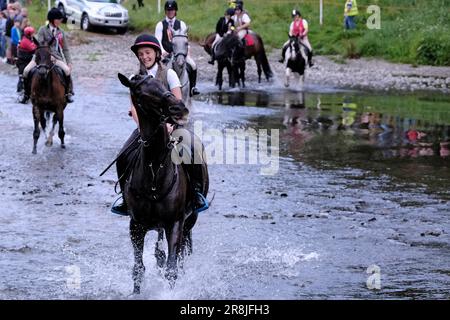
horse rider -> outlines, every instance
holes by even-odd
[[[20,87],[22,87],[23,83],[23,72],[25,67],[29,64],[32,59],[37,46],[32,39],[35,33],[35,29],[30,26],[25,27],[23,32],[23,36],[19,44],[18,51],[18,59],[16,64],[18,68],[19,75],[19,79]]]
[[[302,18],[300,11],[295,9],[292,13],[293,20],[290,26],[289,33],[289,37],[296,37],[299,39],[299,43],[306,47],[308,52],[308,61],[309,67],[313,67],[312,59],[313,51],[310,43],[308,37],[308,22]],[[290,39],[283,46],[282,53],[282,57],[279,61],[280,63],[284,63],[284,59],[285,53],[289,45]]]
[[[244,10],[243,6],[243,2],[237,2],[235,8],[235,14],[233,17],[234,23],[238,37],[242,40],[244,39],[247,34],[248,34],[251,21],[251,20],[247,12],[247,11]]]
[[[72,96],[74,95],[73,90],[73,85],[71,76],[72,64],[71,56],[69,51],[68,42],[64,32],[59,26],[60,26],[64,17],[60,10],[56,8],[52,8],[47,15],[48,24],[40,27],[37,36],[39,43],[50,43],[53,38],[56,40],[50,48],[50,52],[52,56],[52,60],[54,64],[62,69],[65,76],[66,99],[68,103],[73,102]],[[31,89],[31,81],[27,77],[30,71],[36,66],[35,56],[30,63],[25,68],[23,73],[25,88],[24,96],[20,102],[25,103],[29,100]]]
[[[147,34],[142,34],[137,37],[131,49],[138,59],[140,64],[139,74],[144,75],[148,75],[159,80],[177,99],[182,100],[181,83],[175,71],[166,67],[161,61],[162,55],[162,49],[158,40],[155,36]],[[123,194],[125,183],[129,173],[127,171],[129,164],[140,144],[139,139],[140,139],[139,128],[136,128],[133,132],[121,150],[117,159],[116,165],[120,188]],[[192,164],[188,165],[182,164],[187,172],[195,194],[194,203],[194,209],[198,212],[208,209],[208,203],[201,193],[203,177],[201,168],[202,164]],[[111,212],[121,215],[128,215],[125,199],[122,196],[123,202],[117,205],[113,205]],[[135,107],[132,104],[129,112],[137,124],[139,124],[138,117]],[[174,129],[172,125],[167,124],[167,128],[170,134]],[[191,152],[197,152],[196,149]]]
[[[218,21],[216,25],[216,34],[215,39],[211,46],[211,60],[207,62],[213,65],[215,59],[214,52],[214,48],[222,39],[225,34],[229,32],[234,25],[234,19],[233,21],[232,17],[234,14],[234,9],[230,8],[228,8],[225,12],[223,17],[221,17]]]
[[[173,51],[172,44],[172,37],[173,31],[181,30],[185,33],[187,33],[187,28],[186,24],[182,21],[176,18],[178,7],[177,2],[173,0],[169,0],[165,2],[165,18],[161,21],[157,23],[155,30],[155,35],[158,40],[162,45],[162,57],[163,59],[170,55]],[[200,93],[196,87],[197,75],[197,67],[194,61],[188,53],[186,60],[188,68],[189,79],[190,83],[190,96],[196,95]]]

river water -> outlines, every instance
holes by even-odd
[[[108,209],[117,197],[114,193],[115,170],[110,170],[103,178],[98,175],[115,156],[134,126],[127,114],[129,102],[128,92],[117,80],[80,78],[76,83],[76,101],[67,107],[65,115],[66,150],[60,149],[57,137],[52,148],[45,147],[43,137],[39,142],[37,155],[31,155],[33,126],[30,105],[16,104],[12,77],[0,74],[0,125],[3,133],[0,137],[0,192],[3,208],[0,218],[0,299],[398,299],[450,299],[450,239],[449,235],[450,165],[449,148],[450,98],[440,94],[386,95],[321,87],[306,87],[306,91],[288,90],[276,85],[253,86],[242,92],[237,90],[218,92],[209,84],[200,84],[203,94],[192,102],[190,126],[199,125],[208,151],[213,145],[210,133],[215,132],[216,143],[229,130],[255,133],[261,138],[267,129],[270,137],[280,137],[270,143],[273,173],[263,174],[268,167],[260,162],[221,163],[217,147],[210,157],[210,198],[214,198],[210,209],[202,213],[194,229],[194,254],[188,257],[175,289],[171,290],[157,268],[152,254],[156,233],[147,234],[144,261],[147,267],[142,295],[131,296],[133,255],[128,233],[129,218],[112,215]],[[238,145],[224,143],[227,153],[237,149]]]

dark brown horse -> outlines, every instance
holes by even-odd
[[[218,68],[216,76],[216,80],[215,84],[219,87],[219,90],[222,90],[223,80],[223,71],[226,67],[229,77],[229,87],[234,88],[236,84],[235,76],[235,69],[232,68],[231,61],[231,56],[218,56],[214,57],[218,64]],[[212,45],[215,39],[216,33],[210,33],[205,39],[204,43],[201,44],[206,52],[211,55],[213,50]]]
[[[192,253],[191,231],[197,219],[197,213],[192,210],[192,202],[193,194],[189,182],[189,177],[183,167],[174,160],[174,154],[180,153],[169,134],[166,123],[179,124],[183,123],[187,117],[188,111],[183,102],[179,100],[158,81],[147,76],[135,76],[130,79],[119,73],[119,78],[122,84],[130,89],[131,97],[133,104],[136,108],[139,120],[140,144],[134,155],[134,160],[130,161],[129,165],[131,173],[124,186],[124,196],[131,216],[130,227],[130,235],[134,250],[135,263],[133,270],[134,293],[139,294],[145,271],[143,260],[144,241],[147,231],[155,229],[158,233],[158,241],[155,248],[155,254],[159,268],[166,266],[165,276],[173,288],[177,276],[178,262],[182,263],[185,253]],[[168,247],[167,265],[165,253],[161,247],[165,231]],[[206,197],[208,186],[208,178],[207,173],[204,178],[204,187],[203,193]]]
[[[51,56],[49,48],[55,40],[54,37],[51,42],[47,44],[40,44],[34,38],[34,41],[38,46],[35,53],[35,61],[37,65],[36,70],[32,71],[31,78],[31,100],[33,107],[32,109],[34,122],[34,128],[33,135],[34,141],[32,153],[37,154],[36,146],[40,135],[40,125],[45,134],[47,116],[48,112],[54,112],[52,128],[47,138],[46,146],[52,146],[54,131],[57,123],[59,123],[58,135],[61,141],[61,147],[65,148],[64,138],[65,134],[64,127],[64,110],[67,104],[65,93],[65,89],[62,71],[51,60]]]
[[[256,33],[250,30],[242,42],[234,31],[225,35],[215,50],[216,57],[225,56],[231,56],[232,58],[231,64],[240,79],[243,79],[244,75],[245,65],[242,64],[242,59],[246,60],[254,57],[257,65],[258,81],[260,84],[262,71],[268,81],[273,77],[273,74],[268,61],[262,38]]]

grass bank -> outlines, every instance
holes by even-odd
[[[304,18],[308,20],[310,27],[310,41],[317,55],[340,55],[346,58],[369,57],[377,57],[396,62],[415,64],[450,66],[450,0],[358,0],[359,13],[356,30],[343,31],[343,18],[344,0],[324,0],[323,25],[319,24],[319,0],[245,0],[245,6],[252,19],[252,28],[261,35],[269,48],[280,48],[287,38],[287,32],[291,19],[290,14],[293,8],[300,9]],[[198,41],[214,30],[217,21],[227,7],[227,0],[178,0],[179,9],[178,16],[190,26],[190,36],[192,40]],[[131,29],[137,32],[146,31],[153,32],[156,24],[164,16],[164,12],[157,13],[157,0],[144,0],[145,8],[136,9],[138,0],[125,0],[124,5],[129,9]],[[377,5],[380,9],[380,29],[369,29],[365,23],[373,15],[366,10],[371,5]],[[45,16],[46,8],[39,10],[39,2],[31,7],[32,22],[41,22]],[[161,0],[162,6],[165,0]]]

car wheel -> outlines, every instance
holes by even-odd
[[[64,17],[62,21],[63,23],[67,23],[67,16],[65,10],[64,5],[60,3],[58,6],[58,8],[63,15],[63,17]]]
[[[84,13],[81,20],[81,29],[85,31],[89,31],[91,28],[91,26],[88,15],[85,13]]]

